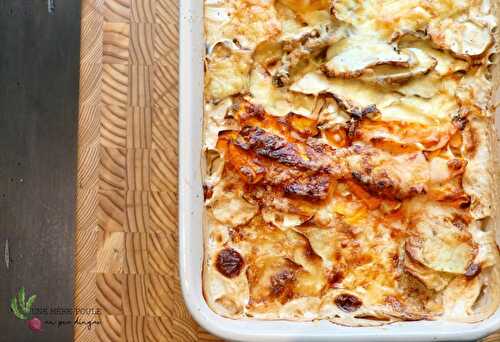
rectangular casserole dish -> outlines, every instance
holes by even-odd
[[[213,312],[206,303],[202,291],[203,233],[202,225],[203,219],[203,199],[201,166],[201,157],[203,118],[203,60],[205,47],[203,31],[203,0],[183,0],[180,4],[180,33],[179,102],[180,106],[179,121],[179,241],[180,275],[183,294],[189,311],[198,323],[210,332],[225,339],[235,341],[462,341],[472,341],[488,335],[500,328],[500,311],[488,319],[479,323],[470,324],[436,321],[403,322],[377,327],[343,327],[326,321],[314,322],[265,321],[253,320],[233,320],[221,317]]]

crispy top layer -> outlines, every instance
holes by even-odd
[[[349,325],[369,325],[392,321],[442,318],[475,321],[486,318],[498,305],[498,294],[482,300],[494,291],[498,255],[493,232],[483,221],[492,214],[493,186],[491,147],[492,133],[492,86],[488,70],[494,43],[492,31],[497,24],[488,0],[433,1],[351,0],[206,0],[205,5],[207,49],[205,87],[205,149],[204,182],[206,225],[204,292],[210,307],[220,314],[234,318],[309,320],[323,318]]]

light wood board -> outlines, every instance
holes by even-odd
[[[191,318],[183,302],[179,282],[177,256],[177,159],[178,6],[177,0],[82,0],[82,12],[78,183],[77,210],[75,304],[78,308],[100,308],[101,315],[80,315],[81,320],[98,319],[102,324],[90,330],[81,325],[75,329],[75,342],[110,341],[114,342],[189,341],[219,341],[200,328]],[[500,341],[499,336],[490,338],[488,342]]]
[[[80,320],[98,319],[102,324],[90,330],[81,325],[75,329],[75,341],[149,342],[154,341],[216,341],[193,321],[183,303],[179,281],[177,259],[177,159],[178,5],[176,0],[82,0],[82,11],[78,186],[77,209],[75,301],[76,308],[99,308],[102,312],[99,316],[79,315]]]

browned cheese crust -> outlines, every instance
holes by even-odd
[[[203,290],[208,306],[218,314],[235,319],[255,318],[306,321],[325,319],[348,326],[367,326],[409,320],[481,321],[493,314],[499,305],[498,249],[495,239],[496,187],[493,162],[495,145],[493,91],[498,77],[494,67],[496,12],[489,0],[419,0],[403,1],[381,0],[205,0],[205,31],[206,37],[203,171],[205,196]]]

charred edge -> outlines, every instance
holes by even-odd
[[[360,107],[355,105],[349,100],[343,98],[337,95],[332,93],[331,95],[340,107],[343,110],[347,113],[351,115],[352,118],[359,120],[371,114],[376,114],[380,113],[380,112],[375,104],[370,105],[365,107]]]
[[[357,128],[359,127],[359,120],[357,120],[353,118],[351,118],[347,123],[347,132],[348,144],[351,144],[353,139],[356,135]]]
[[[265,116],[265,112],[264,107],[260,105],[250,104],[249,104],[247,108],[246,115],[245,119],[250,117],[254,117],[262,120]]]
[[[470,195],[466,195],[464,198],[463,202],[460,203],[460,208],[462,209],[466,209],[470,208],[470,207],[472,203],[472,199]]]
[[[290,83],[290,75],[288,70],[279,70],[273,75],[272,80],[273,85],[277,87],[277,88],[281,88]]]
[[[260,128],[252,126],[246,126],[241,130],[240,135],[245,141],[243,142],[237,141],[236,144],[240,147],[247,150],[251,149],[259,155],[265,157],[278,161],[280,163],[291,166],[295,166],[305,168],[309,168],[309,163],[302,158],[301,157],[295,145],[276,135],[268,133]]]
[[[237,277],[240,273],[244,265],[244,260],[240,253],[235,250],[231,248],[226,248],[221,250],[217,256],[216,263],[216,267],[219,272],[226,277],[231,278]]]
[[[469,265],[464,275],[468,278],[472,278],[476,276],[480,273],[481,269],[481,267],[479,264],[473,263]]]
[[[358,120],[360,120],[366,117],[371,114],[375,114],[380,113],[376,105],[371,105],[363,108],[355,107],[348,113]]]
[[[205,201],[211,198],[213,194],[213,187],[205,184],[204,186],[203,184],[203,189],[204,199]]]
[[[354,180],[367,189],[371,194],[376,196],[385,195],[395,195],[395,186],[393,181],[389,177],[385,177],[382,175],[377,179],[373,179],[373,177],[367,176],[362,174],[358,172],[352,172],[351,174]]]
[[[342,282],[345,276],[343,272],[341,270],[337,270],[335,269],[330,272],[329,272],[327,280],[330,288],[338,288]]]
[[[359,309],[362,305],[362,301],[360,299],[353,295],[349,294],[339,294],[335,299],[335,303],[342,311],[350,313],[355,311]]]
[[[301,36],[298,41],[296,40],[285,42],[282,47],[286,54],[281,66],[274,74],[272,78],[273,85],[279,88],[281,88],[291,83],[291,76],[294,67],[302,61],[307,56],[315,53],[319,49],[323,48],[327,40],[322,39],[320,30],[315,29]]]
[[[315,201],[320,201],[326,199],[328,195],[330,186],[330,177],[323,175],[321,176],[312,176],[305,179],[296,181],[285,186],[284,191],[286,195],[294,197],[301,197]]]
[[[469,122],[467,118],[461,114],[458,114],[452,118],[452,123],[456,129],[463,131],[468,123]]]
[[[274,297],[280,298],[282,302],[285,302],[292,298],[293,298],[293,284],[296,279],[295,271],[287,269],[276,274],[271,277],[271,292]]]
[[[340,107],[342,109],[352,117],[347,124],[347,135],[350,140],[355,137],[357,128],[359,127],[359,123],[365,118],[372,114],[376,114],[381,113],[375,105],[370,105],[366,107],[359,107],[354,105],[347,100],[343,99],[339,97],[334,94],[331,95]]]
[[[360,77],[363,74],[364,70],[351,71],[347,72],[340,72],[333,70],[332,70],[328,67],[328,63],[327,63],[320,65],[320,70],[329,78],[336,78],[351,79]]]

